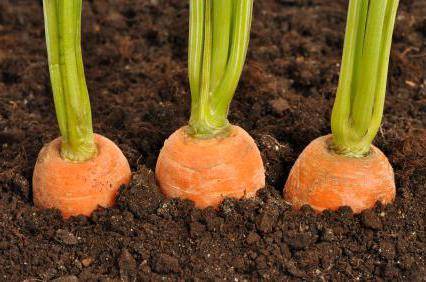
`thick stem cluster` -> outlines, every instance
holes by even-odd
[[[188,67],[191,95],[191,116],[189,124],[190,132],[193,136],[200,138],[210,138],[226,132],[229,126],[227,118],[230,103],[237,87],[244,63],[247,51],[249,39],[253,4],[253,0],[190,0],[190,25]]]
[[[82,0],[43,0],[46,40],[48,53],[49,69],[54,99],[56,114],[62,138],[61,151],[61,156],[67,160],[80,162],[90,159],[96,152],[96,146],[94,142],[90,104],[88,92],[85,79],[81,47],[81,22]]]
[[[395,19],[399,0],[350,0],[340,76],[336,99],[334,104],[331,123],[333,136],[332,149],[338,153],[354,157],[361,157],[368,154],[373,140],[380,126],[383,113],[390,51]]]

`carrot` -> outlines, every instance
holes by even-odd
[[[222,201],[224,196],[238,198],[255,196],[257,190],[265,185],[264,171],[261,156],[253,139],[242,128],[232,125],[230,134],[225,137],[216,137],[208,139],[197,139],[188,134],[187,128],[180,128],[168,138],[159,156],[156,168],[156,174],[162,193],[171,198],[178,197],[193,200],[198,207],[203,208],[210,206],[218,206]]]
[[[301,154],[293,167],[286,184],[285,191],[286,200],[292,203],[295,208],[299,208],[308,203],[314,210],[321,211],[328,209],[335,210],[342,206],[350,206],[355,213],[360,212],[365,209],[374,206],[377,200],[385,204],[392,202],[395,196],[395,187],[393,170],[385,155],[376,147],[372,146],[367,157],[355,158],[335,153],[329,150],[329,146],[332,141],[332,135],[327,135],[316,139],[310,143]]]
[[[130,169],[127,161],[120,149],[110,140],[100,135],[95,134],[95,142],[98,149],[98,153],[87,161],[81,162],[71,162],[62,158],[60,154],[61,138],[58,138],[43,147],[38,157],[33,176],[34,198],[34,202],[36,206],[47,208],[59,208],[65,218],[74,215],[84,215],[89,216],[92,212],[98,206],[108,207],[113,205],[118,188],[122,185],[127,184],[130,180]]]
[[[190,0],[190,27],[188,55],[188,68],[191,93],[191,114],[189,125],[179,129],[167,139],[157,161],[156,176],[160,189],[166,196],[192,200],[197,207],[218,206],[225,197],[241,198],[254,196],[257,190],[264,187],[265,181],[264,169],[259,150],[250,135],[241,128],[230,124],[227,119],[228,110],[242,71],[248,46],[252,13],[253,1],[221,0]]]
[[[39,154],[35,167],[33,177],[33,198],[35,205],[44,208],[56,208],[60,210],[65,218],[74,215],[89,215],[98,205],[106,207],[113,205],[115,195],[120,186],[129,182],[131,174],[128,162],[118,147],[111,141],[104,137],[93,133],[92,121],[89,97],[85,79],[81,48],[81,20],[82,0],[43,0],[47,50],[48,52],[49,69],[56,113],[61,136],[45,146]]]
[[[284,188],[284,198],[297,208],[307,204],[319,211],[326,209],[334,210],[342,206],[350,206],[355,213],[373,207],[377,200],[385,204],[392,202],[395,196],[395,186],[393,170],[385,155],[377,148],[372,145],[381,123],[385,97],[389,58],[393,29],[399,0],[350,0],[349,7],[340,77],[331,119],[332,135],[318,138],[308,145],[299,157],[292,169]]]

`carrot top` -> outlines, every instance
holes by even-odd
[[[188,55],[188,67],[191,96],[191,115],[189,123],[190,134],[199,138],[208,138],[227,132],[229,125],[227,118],[229,106],[237,86],[244,65],[249,39],[252,14],[253,0],[190,0],[190,25]]]
[[[380,126],[382,117],[386,90],[388,67],[392,36],[398,4],[399,0],[350,0],[349,5],[342,62],[336,98],[333,109],[331,123],[333,138],[332,149],[338,153],[354,157],[362,157],[369,153],[372,141],[375,137]]]
[[[85,79],[81,47],[81,22],[82,0],[43,0],[45,26],[46,40],[48,55],[49,69],[52,88],[57,119],[62,138],[61,151],[62,158],[72,161],[84,161],[90,159],[96,152],[96,146],[94,141],[90,103],[88,92]]]

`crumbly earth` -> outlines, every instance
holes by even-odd
[[[314,138],[329,133],[329,118],[337,83],[346,15],[347,1],[311,0],[262,0],[255,3],[251,40],[247,63],[231,109],[230,120],[246,129],[258,142],[267,170],[267,185],[255,199],[242,201],[226,200],[218,211],[196,209],[190,202],[164,198],[158,191],[153,175],[156,158],[165,138],[188,121],[189,106],[186,56],[188,11],[187,1],[173,0],[115,1],[84,1],[84,54],[88,84],[91,95],[95,130],[115,141],[127,156],[134,172],[132,184],[121,189],[116,207],[96,211],[91,218],[76,217],[64,222],[57,211],[36,209],[32,203],[31,176],[37,155],[43,144],[58,136],[48,75],[44,38],[41,0],[1,0],[0,8],[0,281],[35,281],[55,279],[59,281],[213,280],[239,281],[244,280],[372,280],[425,281],[425,232],[426,134],[425,130],[426,2],[422,0],[401,0],[391,56],[388,93],[383,124],[375,143],[389,158],[395,170],[398,195],[394,204],[385,207],[379,206],[355,216],[348,208],[316,215],[307,207],[295,212],[282,199],[282,187],[292,165],[303,148]]]

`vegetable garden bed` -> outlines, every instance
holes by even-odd
[[[349,208],[317,215],[308,207],[296,212],[282,199],[282,188],[292,166],[300,153],[313,139],[329,133],[330,116],[338,79],[348,1],[306,0],[255,1],[250,43],[242,77],[231,107],[229,119],[249,132],[258,144],[265,164],[267,185],[254,200],[226,200],[217,211],[196,209],[190,201],[167,200],[159,193],[154,177],[156,159],[165,139],[188,120],[190,99],[187,75],[188,9],[186,1],[147,0],[143,1],[85,1],[82,38],[88,88],[91,94],[94,130],[117,143],[128,159],[133,172],[133,182],[121,190],[116,207],[97,211],[89,218],[77,217],[64,221],[57,211],[36,209],[32,204],[31,179],[37,155],[43,145],[58,136],[53,106],[44,39],[42,1],[19,1],[5,0],[0,3],[0,219],[0,281],[67,279],[62,281],[120,279],[125,281],[194,278],[204,279],[257,280],[261,278],[273,280],[358,280],[373,279],[419,281],[426,277],[425,260],[426,141],[425,121],[426,5],[423,0],[401,1],[397,17],[391,54],[385,112],[382,125],[374,144],[386,154],[395,170],[397,194],[394,204],[354,215]]]

